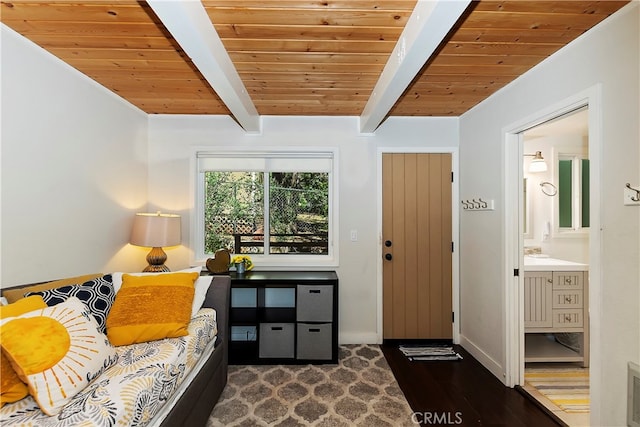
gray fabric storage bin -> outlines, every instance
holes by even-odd
[[[297,304],[296,321],[311,322],[331,322],[333,319],[333,286],[321,285],[316,286],[308,285],[297,285]]]
[[[259,358],[294,358],[294,335],[295,325],[292,323],[261,323],[259,337]]]
[[[332,323],[313,324],[305,323],[297,323],[297,346],[296,359],[329,360],[332,358]]]

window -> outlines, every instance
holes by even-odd
[[[557,209],[557,219],[558,229],[560,233],[571,231],[580,231],[589,227],[590,220],[589,213],[589,160],[582,155],[573,155],[559,154],[558,159],[557,180],[558,186]]]
[[[289,265],[294,261],[309,264],[330,263],[334,259],[333,236],[336,222],[333,218],[335,191],[333,187],[334,179],[334,152],[288,152],[197,152],[197,210],[198,214],[196,237],[197,256],[201,261],[211,256],[217,249],[228,248],[235,253],[250,254],[256,263],[266,265]]]

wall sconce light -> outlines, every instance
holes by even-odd
[[[167,256],[162,247],[179,245],[181,242],[181,224],[179,215],[169,214],[163,214],[158,211],[157,213],[137,213],[135,217],[130,240],[130,243],[137,246],[150,247],[152,248],[146,258],[149,265],[142,271],[146,272],[165,272],[170,271],[168,267],[164,265]]]
[[[524,154],[524,156],[529,156],[533,157],[530,163],[528,171],[531,173],[543,172],[547,171],[547,164],[542,156],[541,151],[536,151],[536,154]]]

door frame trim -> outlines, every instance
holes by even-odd
[[[530,128],[584,106],[589,108],[588,126],[589,132],[590,186],[589,275],[589,306],[590,360],[592,405],[599,400],[593,398],[594,392],[599,394],[601,357],[599,349],[600,342],[601,276],[601,169],[603,145],[602,140],[602,112],[601,85],[597,84],[585,90],[538,111],[502,129],[504,155],[504,181],[505,211],[503,220],[504,226],[504,269],[505,297],[504,301],[505,331],[505,384],[510,387],[524,383],[524,315],[523,274],[518,277],[513,277],[513,270],[523,265],[522,224],[523,219],[519,207],[522,201],[522,185],[515,185],[523,179],[523,164],[522,160],[523,146],[521,133]],[[599,419],[599,408],[591,407],[592,421]],[[509,222],[509,218],[518,220]]]
[[[382,176],[382,155],[386,153],[402,153],[451,154],[451,166],[454,177],[452,185],[452,204],[451,208],[452,218],[452,239],[454,246],[454,250],[452,254],[452,308],[455,314],[454,318],[452,335],[454,343],[459,344],[460,340],[460,320],[459,265],[459,166],[459,147],[410,147],[378,147],[376,154],[377,190],[377,228],[378,232],[377,245],[377,259],[376,266],[377,272],[376,276],[377,280],[376,292],[377,308],[376,312],[377,322],[376,331],[378,344],[382,343],[383,339],[383,247],[382,224],[382,189],[383,185]]]

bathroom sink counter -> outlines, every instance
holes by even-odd
[[[579,263],[547,257],[524,256],[524,271],[588,271],[589,267],[588,264]]]

